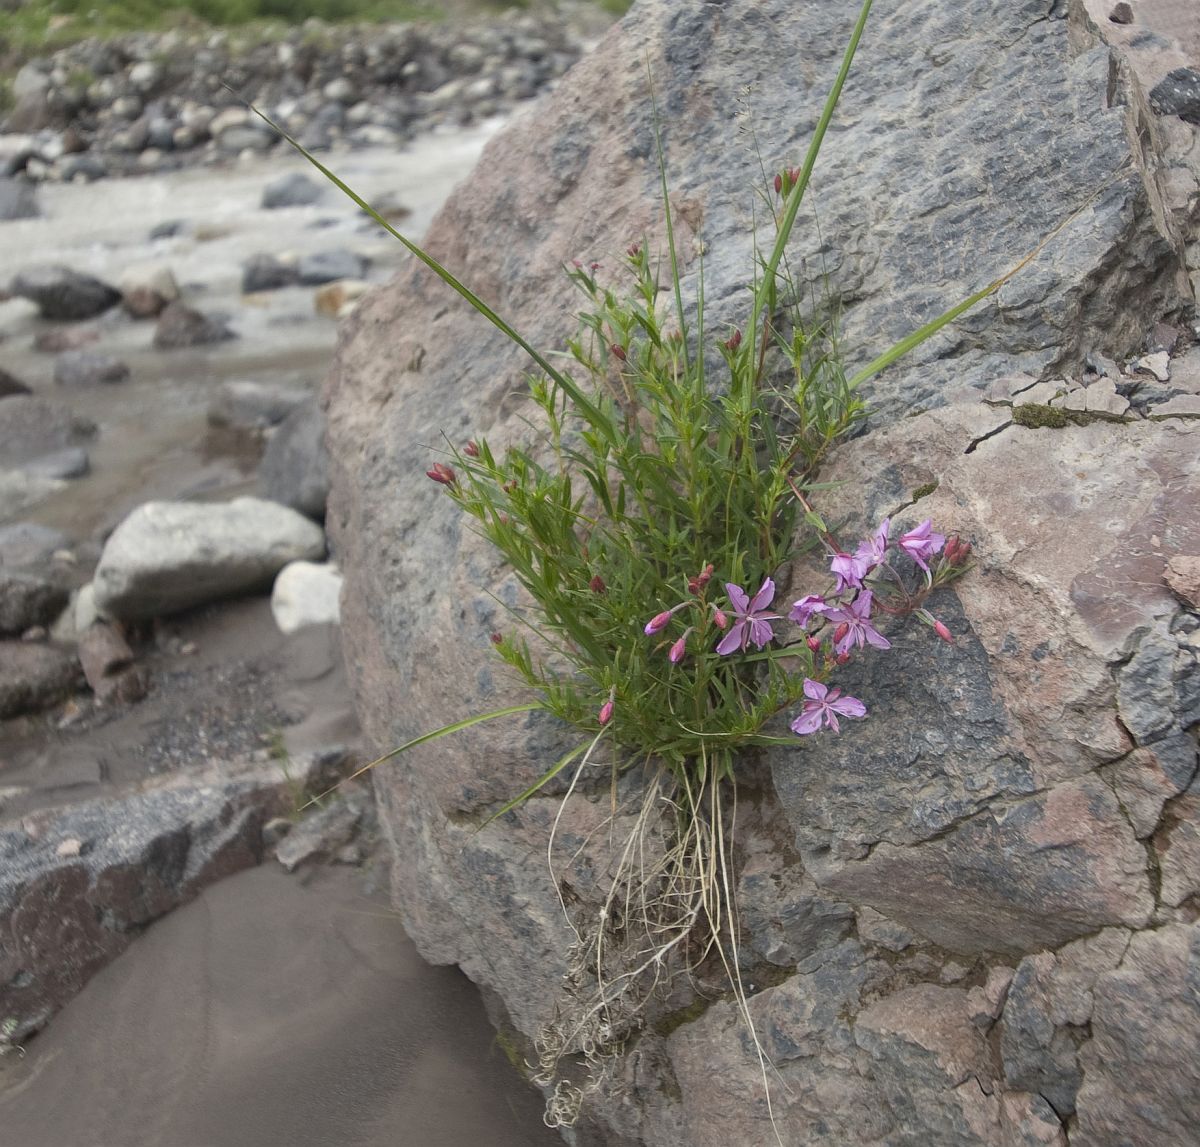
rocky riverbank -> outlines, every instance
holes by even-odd
[[[7,137],[0,151],[2,172],[36,181],[93,180],[109,175],[169,170],[196,163],[223,163],[244,154],[263,154],[278,146],[279,136],[244,106],[247,102],[262,110],[309,149],[394,147],[442,125],[464,126],[506,113],[553,82],[577,59],[596,28],[597,14],[583,7],[569,20],[550,11],[512,12],[487,22],[345,26],[316,23],[274,31],[174,30],[83,42],[23,64],[10,85],[14,105],[0,125]]]

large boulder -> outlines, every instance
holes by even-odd
[[[60,265],[28,268],[18,274],[9,285],[9,293],[28,299],[37,305],[43,318],[64,321],[85,319],[93,317],[115,306],[121,299],[121,293],[110,285],[94,277]]]
[[[218,599],[269,587],[275,574],[291,561],[322,558],[326,544],[321,528],[289,508],[255,498],[239,498],[224,504],[199,504],[176,502],[150,502],[133,511],[116,529],[106,543],[94,576],[95,603],[103,614],[123,619],[153,618]]]
[[[266,497],[291,507],[316,520],[324,519],[329,488],[329,461],[325,440],[325,418],[314,398],[295,409],[280,425],[268,444],[259,468],[259,482]]]
[[[1195,756],[1197,623],[1162,582],[1169,558],[1200,555],[1195,423],[1164,408],[1125,409],[1115,386],[1082,387],[1084,359],[1130,359],[1155,321],[1190,303],[1184,243],[1157,177],[1160,138],[1143,89],[1076,6],[994,0],[878,3],[795,232],[789,263],[798,288],[840,318],[840,344],[860,364],[1049,242],[993,298],[863,389],[872,413],[866,432],[831,458],[822,509],[857,530],[904,505],[975,541],[981,567],[930,606],[959,637],[953,647],[897,626],[888,656],[855,658],[844,677],[871,705],[871,718],[833,736],[768,756],[769,776],[743,761],[738,814],[743,978],[766,1054],[784,1143],[1065,1144],[1068,1101],[1101,1144],[1138,1140],[1151,1095],[1159,1128],[1178,1129],[1194,1119],[1188,1071],[1151,1083],[1169,1054],[1143,1021],[1189,991],[1181,936],[1157,942],[1161,927],[1187,929],[1200,837],[1189,829]],[[849,34],[851,12],[819,1],[658,2],[638,6],[538,111],[501,134],[434,224],[425,246],[538,346],[559,348],[575,324],[561,307],[563,260],[609,262],[633,240],[663,252],[653,111],[644,74],[653,73],[687,302],[698,295],[700,251],[710,331],[741,321],[756,248],[755,171],[798,163]],[[341,615],[360,716],[380,751],[450,721],[526,699],[485,658],[512,586],[504,567],[425,474],[438,441],[519,440],[527,417],[521,355],[414,261],[395,282],[368,294],[347,322],[326,394],[333,479],[328,525],[346,577]],[[532,1037],[568,1002],[563,983],[572,936],[542,854],[556,825],[560,871],[583,912],[596,910],[594,873],[606,865],[608,791],[568,802],[538,797],[480,830],[476,825],[539,776],[572,742],[549,722],[533,718],[475,728],[409,752],[401,767],[373,773],[396,862],[394,892],[409,931],[429,960],[459,964],[497,998],[516,1028]],[[600,1133],[650,1145],[777,1143],[763,1098],[763,1070],[735,1007],[679,990],[666,1014],[655,1009],[617,1069],[621,1084],[589,1099]],[[1098,970],[1097,994],[1070,1009],[1026,988],[1022,962],[1044,953]],[[1100,933],[1147,946],[1137,971],[1067,950]],[[1069,407],[1013,417],[1022,392],[1060,373]],[[1168,1039],[1191,1048],[1198,1032],[1194,1010],[1178,1007]],[[1150,1068],[1109,1072],[1093,1092],[1086,1073],[1109,1054]],[[1010,1032],[1001,987],[1011,977],[1018,990]]]

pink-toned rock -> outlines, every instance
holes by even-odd
[[[1200,1120],[1200,1001],[1196,981],[1200,949],[1200,926],[1176,924],[1133,936],[1119,966],[1101,975],[1096,983],[1090,1031],[1093,1037],[1080,1053],[1083,1081],[1077,1099],[1078,1130],[1071,1140],[1092,1147],[1116,1147],[1123,1144],[1157,1144],[1185,1147],[1195,1142]]]
[[[121,633],[114,627],[104,622],[95,622],[81,636],[79,642],[79,658],[88,684],[101,702],[119,701],[129,703],[140,699],[146,692],[145,676],[133,665],[134,655]]]
[[[1191,555],[1175,555],[1167,562],[1165,576],[1167,584],[1175,594],[1194,609],[1200,609],[1200,557]]]

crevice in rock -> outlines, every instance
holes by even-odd
[[[975,437],[964,450],[964,454],[971,454],[984,442],[991,438],[996,436],[1001,433],[1013,424],[1011,420],[1009,420],[992,430],[982,435]]]

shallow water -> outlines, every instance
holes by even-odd
[[[226,169],[204,168],[85,185],[47,185],[39,191],[44,218],[0,224],[0,284],[28,265],[59,262],[115,283],[126,268],[152,262],[170,266],[187,304],[227,316],[239,338],[209,347],[163,353],[152,348],[154,321],[134,321],[118,309],[81,324],[47,323],[23,299],[0,303],[0,365],[41,394],[59,398],[99,425],[100,433],[89,446],[93,473],[25,515],[81,537],[109,528],[136,505],[153,498],[230,495],[250,485],[257,452],[231,436],[210,435],[204,415],[215,386],[227,379],[292,382],[317,387],[326,373],[336,338],[336,323],[313,312],[314,289],[296,287],[244,297],[240,293],[241,264],[255,253],[300,255],[345,247],[371,258],[370,280],[386,281],[404,257],[403,249],[331,185],[323,202],[307,207],[263,211],[259,205],[263,185],[282,174],[312,170],[302,157],[284,154],[233,162]],[[499,122],[426,136],[400,151],[375,150],[337,154],[324,160],[366,199],[398,202],[411,212],[397,224],[405,233],[420,237],[452,187],[468,173]],[[87,348],[118,356],[131,366],[132,379],[122,384],[67,390],[53,385],[54,356],[32,350],[33,339],[42,329],[93,327],[101,337]],[[186,223],[184,234],[151,241],[152,228],[174,219]]]

